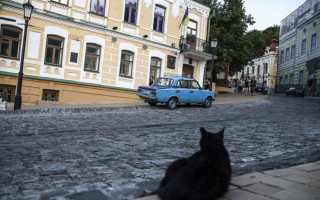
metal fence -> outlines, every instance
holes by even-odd
[[[185,38],[182,36],[181,36],[179,44],[179,46],[181,50],[185,50],[192,49],[211,54],[211,49],[209,43],[205,40],[200,39],[195,37],[196,36],[190,35],[192,36],[188,36]]]

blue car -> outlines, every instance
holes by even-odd
[[[194,79],[179,77],[158,77],[151,86],[139,86],[137,94],[143,100],[151,105],[155,105],[158,103],[165,103],[169,109],[175,109],[178,103],[192,104],[190,103],[202,104],[206,108],[211,107],[212,101],[215,100],[215,93],[208,90],[204,90],[204,89],[200,87],[199,83]]]

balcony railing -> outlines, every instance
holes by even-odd
[[[182,51],[185,50],[193,49],[199,51],[211,54],[211,49],[209,43],[205,40],[200,39],[195,37],[196,36],[188,36],[185,38],[182,36],[181,36],[179,44],[179,46]]]

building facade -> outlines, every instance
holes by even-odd
[[[276,93],[285,93],[287,89],[294,86],[295,87],[303,88],[306,96],[320,96],[320,85],[319,81],[320,75],[320,0],[306,0],[304,4],[303,4],[283,20],[281,21],[281,25],[279,43],[279,62],[277,74],[277,78]]]
[[[210,8],[191,0],[38,0],[31,0],[30,2],[35,8],[28,26],[23,70],[24,74],[22,86],[22,103],[34,103],[43,100],[78,103],[139,101],[135,94],[138,85],[148,85],[150,76],[156,77],[167,75],[183,75],[196,78],[202,84],[206,60],[212,59],[205,40],[207,35],[207,22]],[[6,101],[14,101],[22,50],[22,42],[24,31],[23,4],[27,0],[0,0],[1,45],[0,60],[0,91]],[[186,26],[181,25],[181,20],[188,7],[190,23]]]
[[[275,40],[270,41],[270,45],[267,47],[265,55],[261,57],[254,59],[245,67],[244,67],[242,71],[237,73],[232,79],[233,84],[234,86],[235,82],[242,78],[243,80],[248,79],[255,78],[258,84],[264,84],[264,86],[268,87],[268,94],[273,94],[275,90],[276,80],[277,67],[278,61],[278,40],[273,39]]]

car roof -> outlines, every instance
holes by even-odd
[[[192,78],[188,78],[180,76],[163,76],[161,77],[157,77],[160,78],[167,78],[175,80],[182,80],[180,79],[187,80],[196,80]]]

